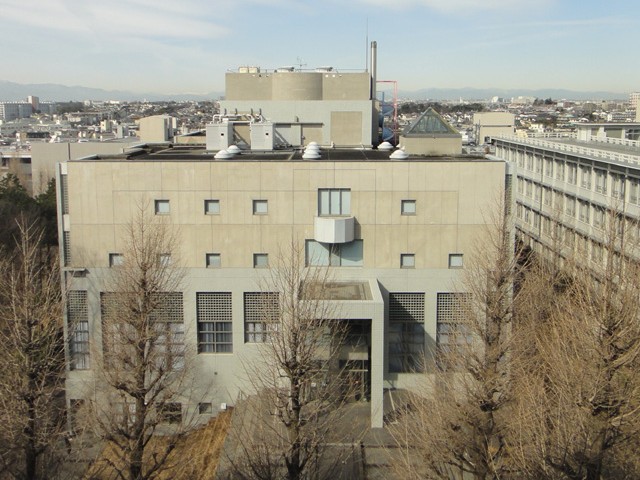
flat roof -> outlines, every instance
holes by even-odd
[[[171,161],[242,162],[284,162],[291,161],[311,163],[318,162],[383,162],[470,162],[496,162],[497,160],[487,158],[483,155],[475,154],[462,154],[454,156],[431,156],[411,155],[406,159],[390,159],[391,152],[374,149],[344,148],[328,148],[319,150],[320,159],[303,159],[303,150],[296,149],[265,151],[246,150],[229,159],[215,159],[215,152],[205,150],[202,146],[192,145],[170,146],[148,145],[136,148],[122,154],[97,154],[70,161]]]
[[[372,300],[373,298],[368,282],[337,282],[328,282],[317,285],[312,285],[308,291],[310,296],[315,300],[331,300],[363,301]]]

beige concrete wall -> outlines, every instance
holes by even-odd
[[[123,142],[94,142],[72,143],[68,142],[60,143],[34,143],[31,148],[32,158],[32,172],[34,195],[41,193],[45,190],[47,184],[50,179],[55,177],[55,165],[61,162],[65,162],[71,159],[75,159],[97,154],[117,154],[121,153],[132,145],[140,141],[133,137],[131,141]]]
[[[272,73],[272,100],[290,101],[291,100],[322,100],[323,91],[322,84],[323,79],[321,74],[313,72],[290,72],[286,73]]]
[[[265,74],[253,73],[226,73],[225,78],[225,100],[271,100],[272,96],[272,77]]]
[[[370,86],[371,78],[368,72],[342,74],[337,72],[329,72],[323,74],[323,100],[366,100],[370,98]]]
[[[351,188],[351,213],[359,223],[358,238],[364,239],[364,265],[368,268],[399,268],[400,253],[416,253],[416,268],[447,268],[448,253],[472,253],[468,250],[482,230],[483,214],[490,210],[504,183],[504,164],[496,162],[325,162],[108,162],[74,161],[68,163],[72,254],[74,266],[108,266],[108,254],[121,251],[119,232],[132,216],[138,204],[146,204],[152,210],[154,199],[170,200],[170,215],[156,217],[179,227],[182,240],[181,259],[188,268],[203,268],[207,252],[221,253],[224,266],[232,268],[252,268],[252,253],[277,254],[280,245],[287,244],[292,236],[300,242],[314,237],[314,218],[317,214],[318,188]],[[220,215],[204,215],[204,202],[207,198],[220,200]],[[416,199],[417,213],[410,216],[401,215],[400,206],[403,199]],[[252,200],[268,200],[268,215],[253,215]]]
[[[417,155],[440,156],[445,156],[460,155],[462,150],[462,141],[461,137],[440,137],[436,136],[426,137],[410,137],[400,136],[400,145],[404,147],[407,153]]]
[[[342,146],[359,146],[362,142],[362,112],[331,112],[331,140],[334,144]]]
[[[225,100],[230,101],[259,100],[290,101],[295,100],[366,100],[370,98],[370,76],[368,72],[354,73],[341,73],[337,72],[275,72],[253,73],[226,73]]]

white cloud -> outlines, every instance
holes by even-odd
[[[531,0],[358,0],[362,3],[383,7],[395,9],[406,9],[418,7],[425,7],[434,10],[446,13],[460,13],[476,11],[482,11],[524,9],[531,8],[532,4]],[[535,4],[537,8],[554,0],[537,0]]]
[[[194,39],[215,38],[228,33],[230,29],[213,20],[211,3],[200,0],[183,0],[174,3],[145,0],[112,0],[108,3],[71,0],[0,0],[0,7],[5,25],[17,25],[70,34],[125,36],[135,38],[171,38]]]

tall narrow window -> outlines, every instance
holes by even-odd
[[[467,320],[471,303],[471,293],[438,293],[436,309],[436,332],[437,364],[442,370],[457,370],[464,355],[462,348],[472,342]]]
[[[351,211],[350,207],[351,199],[351,193],[350,189],[318,189],[318,212],[319,216],[343,216],[350,215]]]
[[[196,311],[198,327],[198,353],[232,353],[233,349],[232,326],[232,296],[231,292],[198,292],[196,295]]]
[[[89,368],[90,351],[89,346],[89,326],[87,296],[87,291],[77,290],[73,290],[69,292],[67,300],[67,319],[69,342],[69,348],[71,360],[70,367],[73,370],[81,370]]]
[[[389,293],[389,338],[388,342],[389,352],[389,371],[393,373],[408,372],[406,373],[420,372],[424,370],[424,347],[425,343],[424,320],[424,293]]]

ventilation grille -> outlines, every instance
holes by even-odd
[[[420,372],[424,370],[424,345],[425,341],[424,326],[424,293],[389,293],[389,371],[397,373],[404,372]]]
[[[198,353],[232,353],[233,349],[232,322],[232,294],[229,292],[202,292],[196,294],[198,330]]]
[[[69,342],[70,360],[71,358],[70,369],[75,370],[88,369],[90,357],[89,340],[89,328],[87,298],[87,291],[73,290],[68,293],[67,304],[67,315]]]
[[[245,342],[252,343],[260,343],[269,340],[269,332],[276,331],[279,312],[279,297],[277,292],[245,292],[244,297],[245,335]]]

